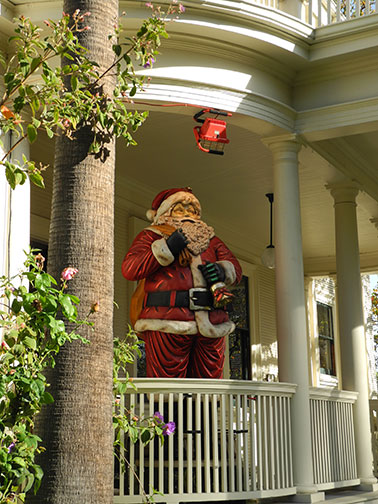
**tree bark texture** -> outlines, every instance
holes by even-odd
[[[115,144],[110,144],[110,156],[103,162],[87,153],[92,138],[90,129],[82,128],[73,141],[61,136],[56,140],[52,210],[49,243],[49,272],[58,278],[65,267],[72,266],[79,270],[74,279],[69,282],[68,291],[80,297],[80,315],[83,319],[88,313],[92,304],[98,302],[101,310],[90,317],[95,323],[95,330],[83,326],[79,332],[90,340],[89,346],[78,342],[66,344],[57,357],[57,364],[51,375],[51,392],[55,400],[54,404],[45,408],[44,412],[40,415],[41,433],[46,452],[43,456],[42,465],[45,473],[40,490],[30,501],[40,504],[108,504],[113,502],[112,358],[113,318],[113,276]],[[114,26],[118,21],[118,0],[64,0],[63,11],[71,14],[77,9],[90,12],[87,22],[91,29],[80,34],[82,45],[88,49],[90,58],[97,61],[103,70],[112,65],[114,57],[108,35],[114,32]],[[113,77],[109,77],[105,89],[111,89]]]

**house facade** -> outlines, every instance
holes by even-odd
[[[165,445],[129,446],[133,473],[117,470],[115,503],[136,503],[153,488],[165,495],[156,495],[154,500],[166,502],[271,498],[278,501],[323,502],[331,489],[353,502],[378,500],[378,488],[373,468],[369,402],[377,384],[369,377],[361,276],[378,270],[378,177],[376,167],[378,128],[378,46],[375,2],[188,0],[185,13],[169,22],[169,37],[155,66],[138,70],[152,80],[131,106],[149,110],[149,120],[136,135],[137,147],[117,146],[115,225],[115,299],[120,307],[115,316],[114,333],[119,337],[127,331],[129,301],[134,287],[120,276],[121,262],[136,233],[147,225],[145,214],[156,194],[164,188],[190,186],[202,203],[204,220],[212,225],[242,263],[244,278],[237,292],[239,320],[236,333],[228,340],[228,360],[223,381],[145,379],[140,364],[137,394],[123,398],[121,404],[143,415],[153,414],[157,407],[177,423],[177,432]],[[47,171],[45,190],[25,185],[11,191],[0,173],[0,273],[14,274],[22,262],[22,252],[29,244],[48,245],[52,170]],[[229,142],[222,157],[198,150],[193,133],[193,115],[206,107],[232,113],[226,121]],[[61,16],[61,1],[0,0],[1,47],[6,53],[14,18],[22,14],[38,23]],[[127,37],[149,13],[143,1],[119,1]],[[37,161],[53,164],[54,142],[41,136],[30,148],[22,143],[12,157],[23,154]],[[266,268],[260,259],[270,240],[268,193],[273,193],[273,241],[275,248],[275,269]],[[343,489],[352,489],[347,497]]]

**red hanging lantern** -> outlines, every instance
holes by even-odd
[[[193,116],[193,119],[197,122],[201,123],[203,125],[194,127],[193,129],[197,144],[200,150],[209,153],[220,155],[224,155],[224,146],[229,143],[226,133],[226,122],[221,120],[206,117],[205,119],[200,118],[203,114],[207,113],[224,116],[231,116],[232,114],[228,112],[224,112],[217,109],[212,109],[208,108],[202,110]]]

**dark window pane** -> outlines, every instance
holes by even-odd
[[[319,345],[320,367],[320,373],[330,375],[336,376],[334,345],[333,319],[332,314],[332,307],[322,303],[317,303],[317,313],[318,327]]]

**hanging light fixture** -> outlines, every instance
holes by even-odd
[[[272,242],[273,234],[272,236],[273,228],[273,209],[274,193],[268,193],[265,195],[268,199],[270,204],[270,242],[264,251],[261,257],[262,264],[270,269],[275,269],[275,248]]]
[[[224,155],[224,146],[229,143],[226,133],[226,122],[215,118],[208,118],[202,119],[201,116],[206,113],[224,116],[231,116],[232,114],[228,112],[224,112],[217,109],[206,108],[194,115],[193,118],[196,122],[201,123],[201,126],[197,126],[193,128],[194,134],[196,139],[197,145],[203,152],[220,155]]]

